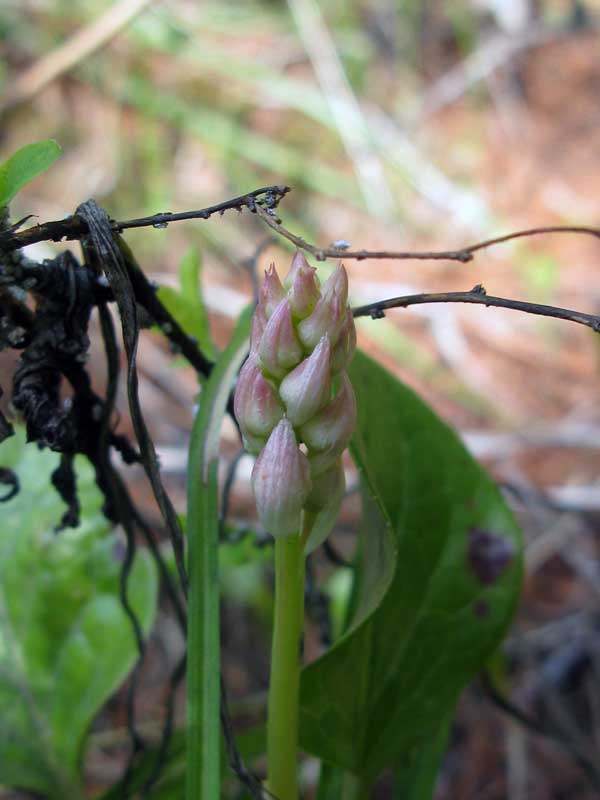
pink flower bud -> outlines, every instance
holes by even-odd
[[[298,324],[298,332],[301,342],[308,351],[312,350],[323,335],[328,335],[333,347],[337,342],[340,331],[346,320],[348,289],[347,275],[344,267],[340,264],[328,279],[322,289],[321,297],[312,313]]]
[[[319,474],[328,469],[331,465],[341,454],[348,444],[356,425],[356,402],[353,387],[347,375],[344,371],[341,375],[341,384],[334,398],[324,408],[309,419],[300,429],[300,436],[308,448],[312,474]]]
[[[339,336],[332,353],[331,368],[332,374],[336,374],[342,370],[347,368],[353,357],[356,347],[356,329],[351,309],[347,308],[346,318],[340,331]]]
[[[298,335],[305,349],[310,352],[322,337],[326,335],[332,343],[336,343],[344,320],[345,310],[338,295],[329,298],[321,297],[312,313],[298,324]]]
[[[295,272],[292,284],[288,291],[292,312],[295,318],[303,319],[312,313],[320,297],[320,290],[318,280],[316,276],[316,270],[308,266],[300,265]]]
[[[275,390],[262,374],[255,355],[250,355],[241,370],[236,387],[234,397],[234,412],[243,432],[256,437],[267,437],[284,414],[284,409]]]
[[[310,472],[306,456],[299,450],[292,424],[284,417],[273,430],[264,448],[256,460],[252,474],[252,482],[259,519],[266,530],[274,536],[291,536],[300,532],[302,509],[311,487]]]
[[[313,481],[313,486],[305,502],[305,510],[315,515],[306,546],[305,551],[309,554],[326,539],[335,524],[344,495],[345,487],[345,477],[341,459],[338,458],[327,471],[318,476],[318,481]]]
[[[258,351],[258,349],[267,321],[264,309],[257,306],[253,315],[251,326],[250,343],[250,353],[255,355]]]
[[[303,425],[308,420],[329,401],[331,391],[330,370],[331,347],[328,337],[324,335],[310,356],[305,359],[291,372],[284,378],[279,388],[280,396],[285,404],[288,418],[295,427]]]
[[[259,289],[259,297],[258,308],[263,309],[266,320],[270,318],[277,306],[285,296],[285,293],[274,264],[273,262],[267,271],[265,271],[265,277]]]
[[[290,269],[284,279],[283,286],[286,291],[290,289],[292,286],[298,270],[303,269],[310,269],[309,265],[303,253],[299,250],[297,250],[293,257],[291,264]]]
[[[327,297],[336,294],[340,297],[343,306],[346,307],[348,300],[348,276],[343,264],[340,263],[332,273],[322,287],[322,295]]]
[[[285,297],[277,306],[265,326],[258,348],[258,354],[262,369],[269,375],[279,379],[283,377],[287,372],[299,362],[302,357],[302,349],[295,332],[292,322],[290,303]]]

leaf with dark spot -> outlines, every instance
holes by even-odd
[[[470,568],[481,583],[485,585],[493,584],[512,561],[515,554],[514,544],[506,538],[489,532],[474,526],[469,532],[469,540],[467,557]]]
[[[403,800],[431,797],[449,723],[460,691],[486,663],[501,641],[517,602],[521,576],[520,531],[498,490],[457,437],[412,391],[359,350],[348,372],[356,392],[358,415],[351,450],[361,478],[363,519],[354,567],[355,583],[352,624],[325,654],[302,670],[300,736],[302,748],[336,766],[366,778],[364,785],[387,766],[394,765]],[[468,530],[494,531],[503,547],[491,552],[493,563],[501,565],[492,586],[475,579],[467,558]]]

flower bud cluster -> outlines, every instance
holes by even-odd
[[[309,266],[303,254],[297,252],[282,284],[273,264],[265,274],[252,324],[250,354],[240,373],[234,397],[234,408],[247,451],[257,456],[252,475],[252,483],[259,517],[266,530],[276,537],[299,534],[303,512],[309,515],[312,522],[309,544],[313,548],[327,537],[336,519],[345,488],[341,456],[349,441],[356,423],[356,406],[354,392],[346,371],[356,347],[356,334],[353,317],[348,305],[348,278],[341,263],[321,287],[315,270]]]

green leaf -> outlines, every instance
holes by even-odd
[[[53,139],[26,145],[15,152],[10,158],[0,165],[0,208],[7,205],[23,187],[41,173],[51,166],[61,153],[61,148]]]
[[[53,528],[60,520],[65,507],[50,483],[50,475],[58,463],[58,455],[25,442],[24,433],[20,430],[0,447],[0,462],[16,471],[22,488],[17,496],[2,506],[2,526],[0,532],[0,755],[0,784],[17,786],[55,798],[80,798],[79,772],[86,732],[95,714],[125,678],[138,656],[131,626],[119,602],[118,589],[122,546],[101,513],[102,498],[94,483],[93,469],[83,457],[76,460],[82,510],[81,526],[55,534]],[[142,550],[136,557],[129,585],[132,604],[145,632],[150,628],[156,607],[157,577],[153,562]]]
[[[190,248],[184,256],[180,265],[180,292],[170,287],[160,287],[158,291],[158,297],[187,334],[196,338],[201,351],[208,359],[216,360],[216,349],[212,340],[204,301],[201,286],[201,261],[199,251],[195,248]]]
[[[411,391],[363,353],[357,353],[350,371],[357,397],[358,423],[351,450],[360,472],[363,489],[375,502],[366,504],[366,518],[362,533],[372,549],[391,552],[385,543],[390,525],[395,542],[395,559],[391,550],[392,575],[384,595],[369,609],[365,599],[356,604],[359,619],[326,655],[304,669],[301,690],[301,744],[305,750],[371,781],[381,770],[440,737],[460,692],[496,648],[508,624],[518,596],[521,577],[521,539],[519,529],[495,485],[465,449],[456,435]],[[360,581],[374,566],[359,562]],[[379,522],[373,514],[373,505],[379,507]],[[376,592],[372,575],[369,585]]]
[[[433,794],[441,761],[445,752],[451,720],[449,715],[448,720],[441,720],[435,735],[404,753],[394,771],[394,791],[393,800],[430,800]]]
[[[187,525],[189,589],[187,661],[187,741],[188,763],[186,779],[186,796],[191,800],[201,797],[210,800],[219,796],[220,697],[219,682],[220,668],[219,645],[219,588],[218,565],[219,535],[218,512],[218,460],[221,424],[234,380],[248,351],[252,309],[248,308],[242,314],[232,338],[202,389],[199,408],[193,427],[188,464]]]

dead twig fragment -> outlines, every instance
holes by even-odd
[[[256,212],[260,219],[278,234],[292,243],[299,249],[309,252],[318,261],[324,261],[330,258],[339,258],[359,260],[374,259],[405,260],[448,260],[466,263],[473,260],[475,253],[482,249],[519,238],[552,233],[568,233],[590,235],[600,239],[600,229],[588,226],[547,226],[525,229],[489,239],[459,249],[439,251],[398,251],[388,250],[380,251],[363,249],[359,250],[332,247],[320,248],[289,231],[270,210],[257,207]]]
[[[163,212],[151,216],[122,221],[110,220],[110,229],[115,233],[120,233],[127,229],[144,227],[165,228],[172,222],[195,219],[207,220],[216,213],[222,214],[228,210],[240,210],[247,208],[253,212],[265,209],[273,210],[290,190],[287,186],[268,186],[217,204],[200,209],[177,213]],[[46,222],[17,232],[11,228],[5,231],[0,231],[0,251],[7,253],[38,242],[47,241],[78,240],[87,235],[89,231],[86,221],[76,214],[60,220]]]
[[[454,292],[426,293],[396,297],[362,306],[353,309],[354,318],[368,316],[374,319],[384,318],[386,310],[397,308],[406,308],[410,306],[431,303],[467,303],[511,309],[531,314],[557,318],[577,323],[589,327],[595,332],[600,332],[600,316],[593,315],[569,309],[488,295],[481,284],[466,292]]]

